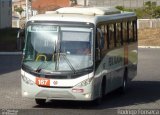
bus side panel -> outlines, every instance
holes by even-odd
[[[107,66],[107,70],[111,71],[110,72],[111,82],[110,91],[111,91],[120,87],[122,84],[124,72],[124,48],[122,47],[120,48],[119,48],[109,51],[107,55],[108,59],[108,64],[105,66]]]
[[[124,72],[124,67],[125,69],[124,62],[124,48],[122,47],[120,48],[114,49],[107,52],[101,61],[100,61],[98,66],[96,70],[95,71],[94,88],[94,96],[95,98],[100,96],[100,94],[102,83],[103,78],[105,77],[104,81],[105,80],[106,80],[105,82],[106,86],[105,84],[105,93],[108,93],[114,90],[115,89],[119,88],[122,84]]]
[[[129,80],[132,80],[137,74],[137,68],[138,58],[138,54],[137,43],[132,43],[134,44],[130,44],[128,47],[128,76]]]
[[[102,79],[102,64],[100,63],[99,65],[95,65],[97,66],[95,70],[94,80],[93,85],[94,83],[93,87],[94,85],[93,92],[93,99],[99,98],[100,96],[101,83]],[[96,64],[98,63],[100,62],[96,62]]]

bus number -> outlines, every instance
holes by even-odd
[[[40,78],[36,78],[36,84],[40,86],[50,86],[50,80],[48,79]]]

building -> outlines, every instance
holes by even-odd
[[[40,13],[44,13],[46,11],[52,11],[57,9],[61,7],[65,7],[70,6],[70,0],[32,0],[32,10],[36,10]]]
[[[11,27],[12,25],[12,0],[0,0],[0,29],[3,28]]]
[[[26,0],[14,0],[12,4],[12,13],[14,16],[18,16],[20,18],[26,17],[26,11],[25,13],[26,7]],[[18,8],[22,8],[23,10],[21,14],[15,10]]]
[[[75,0],[77,1],[77,5],[85,6],[89,6],[89,0]]]

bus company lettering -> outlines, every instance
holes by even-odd
[[[119,56],[111,56],[113,57],[109,57],[109,66],[111,66],[122,63],[123,62],[123,58]]]

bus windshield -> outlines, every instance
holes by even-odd
[[[85,69],[92,68],[93,66],[93,39],[92,34],[93,28],[81,27],[72,27],[48,25],[39,25],[33,24],[35,25],[30,25],[27,27],[26,36],[26,44],[24,49],[24,53],[23,66],[29,67],[31,71],[32,70],[40,73],[45,72],[50,72],[50,73],[58,71],[70,71],[74,72],[79,71]]]

